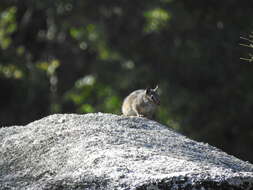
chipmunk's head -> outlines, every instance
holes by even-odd
[[[160,99],[157,91],[158,87],[157,85],[156,88],[152,89],[151,88],[147,88],[145,92],[148,99],[154,103],[155,104],[159,105],[160,103]]]

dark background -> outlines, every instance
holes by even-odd
[[[153,87],[158,83],[160,90],[162,103],[157,114],[157,120],[169,126],[193,139],[211,144],[244,160],[253,161],[253,64],[240,58],[247,58],[253,49],[241,46],[240,43],[251,44],[246,40],[240,39],[241,35],[248,38],[253,28],[253,0],[240,1],[236,0],[197,0],[193,1],[173,0],[136,1],[132,0],[24,0],[0,0],[0,126],[23,125],[53,113],[69,113],[106,112],[120,114],[120,109],[123,98],[132,91],[140,88]]]

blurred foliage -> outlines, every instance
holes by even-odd
[[[159,8],[156,8],[145,12],[144,15],[146,17],[147,23],[146,27],[143,29],[147,32],[158,32],[164,28],[167,27],[167,23],[168,24],[171,17],[171,13],[163,9]]]
[[[121,102],[116,90],[113,90],[109,85],[101,84],[97,82],[95,77],[91,75],[88,75],[80,79],[75,82],[75,86],[69,91],[65,94],[65,100],[71,102],[74,110],[75,108],[78,113],[96,112],[94,111],[104,110],[111,113],[120,114],[119,109],[121,105]]]
[[[0,45],[2,49],[4,49],[8,48],[11,43],[12,40],[10,36],[12,33],[16,31],[16,23],[15,19],[16,9],[17,11],[16,7],[10,7],[0,13]]]
[[[251,116],[253,110],[252,65],[244,61],[252,61],[252,56],[248,54],[249,50],[238,45],[243,44],[252,48],[252,36],[240,38],[250,32],[253,28],[252,15],[253,2],[249,0],[239,2],[234,0],[214,1],[209,0],[183,1],[168,0],[150,1],[108,1],[88,0],[84,1],[64,0],[25,1],[11,0],[1,0],[0,5],[0,122],[1,126],[27,123],[53,113],[69,113],[108,112],[117,114],[121,113],[120,109],[123,98],[135,89],[159,86],[162,104],[157,112],[157,120],[194,139],[207,142],[243,159],[253,161],[253,121]]]

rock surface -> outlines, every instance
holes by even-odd
[[[45,189],[55,190],[62,189],[109,189],[128,190],[132,189],[141,190],[162,190],[169,189],[173,190],[186,189],[253,189],[253,165],[231,156],[212,146],[191,140],[179,134],[156,122],[144,118],[119,116],[110,114],[95,113],[83,115],[69,114],[62,114],[52,115],[24,126],[16,126],[0,129],[0,189],[36,190]]]

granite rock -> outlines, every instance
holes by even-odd
[[[198,189],[202,190],[209,189],[253,189],[253,165],[228,154],[210,145],[194,141],[157,122],[145,118],[120,116],[111,114],[94,113],[85,115],[69,114],[57,114],[49,116],[24,126],[18,126],[4,127],[0,129],[0,189],[37,190],[48,189],[52,190],[65,189],[91,190],[104,189],[128,190],[132,189],[139,190],[163,190]]]

